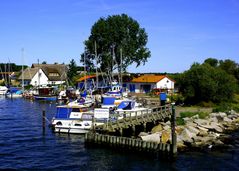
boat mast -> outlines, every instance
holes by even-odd
[[[112,54],[113,52],[112,62],[112,78],[111,85],[112,87],[112,83],[114,80],[113,69],[114,65],[115,53],[114,51],[115,45],[114,43],[112,46],[113,50]]]
[[[85,60],[86,56],[86,49],[85,47],[84,54],[84,79],[85,77],[84,82],[85,86],[84,84],[85,91],[87,89],[86,80],[86,58]]]
[[[40,87],[40,71],[39,58],[38,61],[38,87]]]
[[[122,48],[120,48],[120,82],[118,82],[122,85],[123,85],[122,72]]]
[[[22,65],[22,91],[24,91],[24,80],[23,67],[23,63]],[[22,63],[24,60],[24,48],[21,49],[22,53]]]
[[[96,87],[98,90],[98,68],[97,70],[98,62],[97,49],[96,41],[94,42],[95,46],[95,51],[96,65]]]

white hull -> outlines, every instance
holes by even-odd
[[[54,132],[63,133],[74,133],[83,134],[87,133],[91,129],[92,123],[91,121],[87,121],[75,120],[70,119],[68,120],[56,120],[54,121],[55,125],[53,125],[54,131]]]
[[[6,94],[6,97],[9,98],[18,98],[22,97],[22,94]]]
[[[0,86],[0,95],[5,95],[7,93],[8,89],[6,86]]]
[[[54,128],[54,132],[57,133],[68,133],[81,134],[85,134],[89,132],[89,129],[74,128],[70,127],[62,127],[58,126]]]

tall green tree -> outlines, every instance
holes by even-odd
[[[229,59],[225,59],[227,60],[222,61],[224,60],[220,60],[219,63],[221,64],[218,66],[229,74],[234,75],[234,77],[236,73],[238,68],[239,68],[239,66],[236,62]]]
[[[74,78],[77,74],[77,69],[78,71],[76,63],[74,59],[72,59],[69,64],[68,67],[68,69],[67,76],[70,81],[70,83],[74,83],[73,77]]]
[[[99,64],[102,71],[112,71],[117,68],[120,72],[120,68],[124,71],[126,70],[128,66],[135,62],[137,66],[145,63],[150,56],[150,51],[146,46],[148,39],[147,33],[146,33],[144,28],[141,28],[138,22],[132,18],[125,14],[119,15],[113,15],[106,18],[101,18],[92,26],[91,30],[91,34],[85,42],[86,50],[86,64],[92,67],[96,60]],[[97,60],[95,54],[95,44],[97,44],[96,48],[97,54]],[[122,53],[122,66],[123,67],[119,67],[121,63],[121,51]],[[81,61],[84,61],[84,53],[81,56]]]
[[[203,62],[206,63],[212,66],[213,67],[217,67],[219,62],[218,61],[217,59],[213,58],[208,58]]]

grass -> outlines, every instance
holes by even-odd
[[[204,119],[210,114],[207,112],[197,112],[185,111],[187,112],[182,112],[180,113],[180,117],[177,117],[176,120],[176,124],[179,125],[185,125],[184,119],[182,119],[188,117],[188,118],[192,117],[196,115],[198,115],[200,119]]]

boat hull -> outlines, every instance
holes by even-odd
[[[57,100],[57,96],[49,96],[51,97],[43,96],[34,96],[35,101],[36,100],[49,101],[56,101]]]

